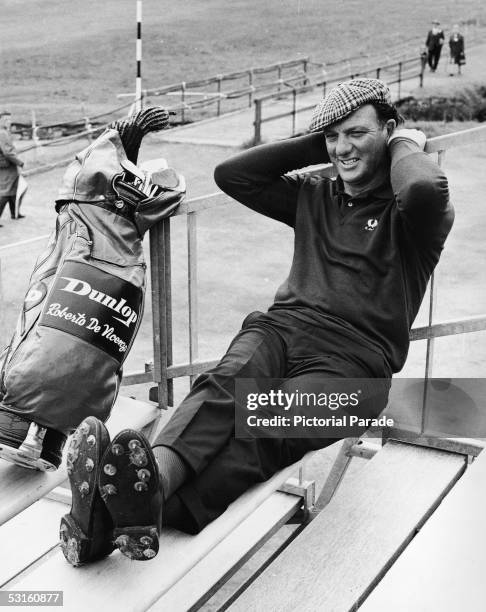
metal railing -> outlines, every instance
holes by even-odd
[[[312,110],[315,106],[316,102],[299,107],[297,106],[298,96],[320,88],[324,97],[328,87],[344,80],[362,77],[370,77],[381,78],[389,85],[398,84],[397,99],[401,98],[401,87],[403,81],[418,78],[420,87],[423,87],[425,64],[422,58],[417,56],[390,63],[379,64],[372,68],[358,65],[346,72],[330,73],[323,71],[323,76],[313,81],[309,79],[302,87],[295,87],[288,80],[284,83],[287,88],[286,92],[271,93],[254,100],[255,111],[254,120],[254,131],[253,144],[258,144],[262,142],[262,124],[286,117],[291,117],[291,132],[289,136],[296,134],[296,117],[298,113]],[[266,102],[280,100],[288,98],[292,106],[289,110],[264,117],[263,110]]]
[[[122,384],[126,385],[150,382],[155,382],[157,386],[157,393],[151,395],[162,407],[173,404],[172,381],[176,378],[188,376],[192,378],[216,364],[218,359],[198,361],[197,270],[197,213],[221,204],[229,205],[233,200],[220,191],[188,200],[178,209],[176,215],[187,215],[188,277],[188,298],[189,308],[188,323],[189,345],[189,362],[174,365],[172,357],[171,267],[170,262],[170,219],[164,220],[150,231],[150,250],[152,289],[152,308],[154,339],[154,364],[143,371],[126,375]],[[428,321],[427,326],[412,328],[410,336],[411,341],[422,340],[427,341],[425,372],[425,379],[431,378],[434,344],[435,338],[486,330],[486,314],[450,322],[436,322],[435,312],[437,303],[436,284],[432,275],[428,311]],[[473,144],[486,139],[486,125],[467,130],[433,138],[427,142],[425,152],[438,155],[439,165],[443,162],[446,150],[454,147]],[[312,172],[317,172],[330,177],[336,176],[333,167],[328,165],[313,168]]]

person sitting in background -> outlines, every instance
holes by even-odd
[[[461,75],[461,66],[465,64],[465,45],[464,36],[460,32],[458,24],[453,24],[452,31],[449,39],[450,57],[450,70],[451,68],[450,75],[453,76],[452,66],[455,65],[457,66],[457,74]]]
[[[10,131],[11,123],[11,112],[4,110],[0,112],[0,218],[8,202],[10,210],[11,218],[16,219],[25,218],[16,209],[16,198],[19,175],[19,168],[23,167],[24,163],[17,155]]]

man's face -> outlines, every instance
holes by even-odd
[[[384,181],[389,171],[389,164],[387,146],[388,137],[395,126],[395,122],[391,120],[384,124],[379,121],[375,108],[368,104],[359,108],[342,121],[325,128],[324,132],[328,154],[338,173],[345,184],[346,192],[355,195],[378,186]]]

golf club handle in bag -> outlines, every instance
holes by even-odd
[[[0,410],[65,435],[70,434],[85,417],[92,415],[104,421],[108,418],[119,389],[123,364],[134,341],[142,318],[146,271],[142,243],[143,235],[153,224],[175,212],[185,193],[184,179],[172,170],[165,169],[153,174],[154,184],[149,184],[149,176],[141,189],[140,170],[127,160],[117,130],[108,130],[78,156],[66,171],[57,202],[56,228],[35,266],[12,340],[0,360]]]

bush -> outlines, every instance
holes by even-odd
[[[413,121],[441,121],[445,122],[456,121],[477,121],[481,122],[486,121],[486,86],[482,85],[467,87],[463,91],[452,96],[431,96],[427,98],[417,98],[410,96],[398,101],[397,106],[400,113],[405,119]]]

